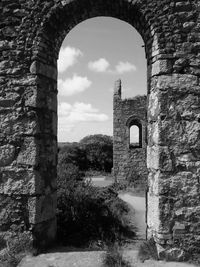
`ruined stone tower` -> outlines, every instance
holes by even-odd
[[[121,80],[117,80],[115,84],[113,99],[113,172],[114,176],[117,181],[122,181],[126,180],[133,183],[134,187],[139,187],[142,189],[146,188],[147,184],[147,179],[148,173],[146,163],[146,151],[147,143],[146,145],[147,137],[146,131],[147,123],[147,103],[146,96],[137,96],[133,98],[129,99],[121,99]],[[139,133],[139,138],[137,146],[130,143],[130,128],[134,125],[138,127]]]

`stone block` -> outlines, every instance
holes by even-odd
[[[155,145],[151,147],[147,146],[147,168],[158,170],[167,171],[171,171],[173,170],[173,166],[171,157],[171,153],[169,151],[168,147],[164,146],[157,146]]]
[[[39,148],[39,144],[34,137],[29,137],[25,138],[22,145],[19,153],[17,157],[17,163],[20,164],[25,165],[29,165],[33,166],[38,164],[39,156],[38,158]]]
[[[157,145],[162,144],[160,136],[160,130],[159,123],[157,122],[153,122],[149,123],[147,127],[148,127],[148,142],[149,146]]]
[[[150,195],[148,192],[147,198],[148,202],[147,203],[147,211],[148,209],[147,218],[147,225],[149,229],[154,232],[157,231],[157,232],[159,231],[160,223],[160,217],[159,202],[159,198],[156,196]]]
[[[157,89],[164,90],[172,89],[177,90],[186,90],[195,88],[195,86],[198,86],[198,77],[194,75],[188,74],[173,74],[171,75],[162,75],[158,76],[156,87]]]
[[[34,170],[27,170],[15,168],[10,168],[8,169],[4,168],[0,168],[0,173],[1,171],[0,178],[0,194],[13,195],[31,195],[40,194],[44,192],[44,181],[40,175],[40,173]]]
[[[179,261],[177,262],[184,261],[186,258],[186,254],[184,250],[183,249],[174,247],[175,248],[168,249],[162,252],[162,254],[159,254],[159,258],[161,259],[165,259],[165,260],[167,259],[169,261]]]
[[[24,93],[23,95],[23,99],[25,106],[30,107],[41,108],[43,109],[44,107],[49,110],[51,110],[55,112],[57,112],[57,96],[56,92],[47,92],[45,89],[47,88],[41,88],[38,86],[32,86],[28,88],[27,88]]]
[[[12,145],[7,144],[7,145],[0,146],[0,167],[6,166],[11,164],[13,161],[15,157],[15,147]]]
[[[31,65],[30,68],[30,72],[33,74],[39,74],[47,77],[56,81],[57,81],[57,69],[53,66],[44,64],[44,63],[38,61],[34,61]]]
[[[186,225],[178,222],[175,222],[175,224],[172,229],[173,231],[173,237],[174,241],[176,239],[183,238],[186,231],[185,226]]]
[[[16,196],[18,197],[0,195],[0,231],[14,231],[27,229],[29,226],[28,216],[27,203],[26,198],[25,198],[21,196]]]
[[[168,59],[164,59],[162,60],[158,60],[150,66],[151,74],[151,76],[166,74],[168,74],[172,72],[172,61]]]
[[[150,97],[149,95],[148,110],[148,118],[149,122],[152,121],[157,121],[158,117],[158,116],[160,113],[160,109],[159,96],[159,92],[155,90],[156,91],[151,92]]]
[[[147,168],[152,169],[159,170],[159,147],[157,146],[153,146],[151,147],[147,146]]]

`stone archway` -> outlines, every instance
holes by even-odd
[[[62,41],[71,28],[86,19],[97,16],[111,16],[126,21],[136,28],[144,39],[148,69],[148,132],[147,163],[149,171],[148,214],[148,236],[153,236],[160,250],[174,254],[176,258],[183,251],[191,254],[199,252],[200,226],[199,219],[200,214],[199,177],[200,156],[199,151],[199,133],[200,129],[199,118],[199,75],[199,1],[195,0],[188,1],[116,0],[68,0],[35,1],[29,0],[24,3],[14,0],[1,3],[0,67],[0,188],[0,232],[17,231],[32,231],[37,244],[44,245],[54,239],[56,228],[55,214],[56,206],[56,171],[57,131],[56,127],[57,115],[57,74],[56,61]]]

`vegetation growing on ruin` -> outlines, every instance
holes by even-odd
[[[84,137],[79,143],[68,144],[67,146],[60,149],[58,157],[58,191],[57,196],[58,198],[57,213],[58,233],[57,231],[58,240],[62,245],[92,248],[101,248],[108,244],[118,241],[119,243],[125,238],[133,238],[134,232],[127,221],[126,216],[129,210],[127,205],[119,198],[114,186],[106,188],[94,188],[90,182],[85,182],[83,178],[86,172],[90,171],[95,172],[99,171],[104,172],[107,170],[111,171],[112,163],[112,141],[111,137],[100,135]]]

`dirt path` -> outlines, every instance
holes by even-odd
[[[145,216],[146,210],[145,197],[134,196],[134,195],[127,193],[123,193],[119,194],[119,198],[120,198],[124,201],[129,204],[130,208],[132,208],[134,212],[133,216],[132,217],[133,222],[132,220],[133,226],[134,224],[137,229],[137,238],[140,239],[146,239],[146,227]]]
[[[105,187],[111,185],[113,182],[113,180],[106,179],[106,177],[104,176],[98,176],[100,177],[94,176],[96,177],[91,177],[85,178],[86,182],[87,180],[92,182],[93,186],[98,187]]]
[[[19,267],[103,267],[103,256],[105,252],[101,251],[94,251],[90,252],[74,252],[58,253],[54,253],[42,254],[36,257],[26,256],[18,266]],[[143,263],[138,261],[137,256],[137,251],[133,250],[129,250],[124,252],[125,258],[130,261],[132,267],[197,267],[197,266],[187,263],[170,262],[158,261],[148,260]]]

